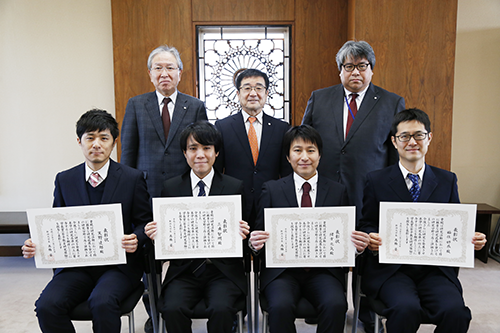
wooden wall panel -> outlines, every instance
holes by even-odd
[[[197,22],[248,22],[257,21],[261,22],[284,21],[290,21],[294,19],[294,0],[260,0],[246,1],[224,0],[211,1],[203,0],[192,0],[193,8],[193,20]]]
[[[373,79],[374,83],[405,98],[407,107],[418,107],[430,115],[434,136],[426,162],[449,170],[451,162],[451,136],[456,28],[457,0],[415,0],[400,2],[385,0],[356,0],[355,13],[355,35],[358,40],[365,40],[373,46],[376,56],[376,62]]]
[[[345,42],[347,38],[347,1],[320,0],[316,1],[304,0],[296,0],[296,8],[295,29],[293,42],[294,60],[292,99],[292,125],[300,124],[309,98],[313,90],[318,89],[341,83],[335,59],[336,53]]]

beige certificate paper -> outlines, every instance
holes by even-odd
[[[463,267],[474,267],[474,248],[472,241],[475,232],[476,212],[476,205],[470,204],[405,203],[380,202],[380,220],[379,233],[382,239],[382,245],[379,250],[379,262],[386,263],[431,265]]]
[[[242,257],[243,253],[242,239],[239,233],[239,222],[241,218],[241,195],[230,195],[228,196],[180,197],[170,198],[153,198],[153,213],[154,219],[157,223],[157,234],[155,240],[155,259],[207,258],[234,257]]]
[[[354,266],[355,260],[355,248],[351,240],[351,234],[355,227],[355,207],[319,207],[315,208],[271,208],[265,209],[265,230],[269,232],[270,237],[266,243],[266,267],[345,267]]]
[[[35,263],[37,268],[51,268],[123,264],[127,262],[125,251],[121,245],[121,240],[124,235],[122,217],[121,204],[111,204],[107,205],[92,205],[42,209],[27,209],[27,214],[31,237],[36,247]]]

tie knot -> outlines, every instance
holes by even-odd
[[[308,194],[309,193],[311,189],[311,185],[307,182],[305,182],[302,187],[304,194]]]
[[[163,99],[163,105],[165,106],[169,104],[167,103],[171,102],[171,100],[169,97]]]
[[[199,191],[198,196],[204,196],[206,195],[205,190],[205,183],[201,180],[200,180],[197,185],[199,187]]]
[[[419,179],[419,175],[417,174],[410,174],[409,172],[408,177],[412,182],[414,184],[418,184]]]
[[[248,121],[252,124],[257,120],[256,117],[252,116],[248,118]]]
[[[359,95],[355,93],[351,93],[349,96],[351,97],[351,101],[357,98]]]

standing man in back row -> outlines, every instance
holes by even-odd
[[[291,173],[291,168],[282,149],[283,137],[290,126],[285,122],[270,116],[262,111],[267,100],[269,84],[268,76],[260,70],[254,69],[247,69],[240,72],[236,77],[235,84],[242,111],[236,114],[217,121],[215,125],[222,135],[223,142],[216,165],[219,170],[232,177],[242,180],[244,185],[245,211],[243,216],[253,229],[256,218],[257,205],[263,183],[270,180],[276,180]]]
[[[361,216],[362,199],[365,177],[368,172],[384,168],[397,162],[398,154],[391,141],[390,132],[393,116],[405,108],[405,102],[402,97],[376,86],[371,83],[376,59],[372,48],[366,41],[347,41],[336,54],[336,59],[340,73],[341,84],[314,91],[309,99],[302,122],[315,128],[321,135],[325,148],[318,170],[322,175],[346,186],[350,204],[356,206],[356,216],[358,220]],[[372,321],[362,307],[360,317],[365,324],[365,331],[371,332]]]

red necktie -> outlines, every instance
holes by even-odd
[[[302,194],[301,203],[301,207],[312,207],[312,203],[311,198],[309,193],[311,189],[311,185],[307,182],[305,182],[302,187],[303,192]]]
[[[168,138],[168,134],[171,122],[170,119],[170,115],[168,109],[168,103],[172,100],[169,98],[165,98],[163,99],[162,118],[164,131],[165,139],[166,141]]]
[[[346,129],[346,137],[351,127],[355,117],[357,113],[357,106],[356,99],[358,96],[358,94],[351,93],[353,94],[348,95],[351,96],[351,99],[349,103],[349,109],[347,122]],[[352,111],[352,115],[351,113]]]

